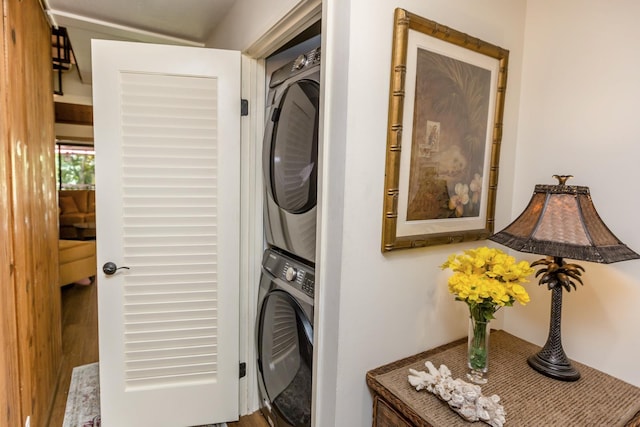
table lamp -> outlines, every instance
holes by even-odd
[[[552,291],[549,333],[546,343],[540,352],[528,358],[528,364],[542,374],[555,379],[566,381],[577,381],[581,374],[572,366],[563,349],[561,341],[561,314],[563,290],[569,291],[576,288],[576,283],[582,284],[581,275],[584,269],[581,265],[564,262],[565,258],[601,263],[611,263],[640,258],[638,254],[621,242],[608,228],[601,219],[593,204],[588,187],[565,185],[571,175],[553,175],[559,181],[558,185],[536,185],[533,195],[528,205],[518,218],[503,230],[488,238],[516,251],[546,255],[548,257],[530,264],[534,266],[544,266],[536,273],[536,277],[541,276],[539,284],[545,284]]]

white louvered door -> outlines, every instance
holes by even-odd
[[[96,199],[98,268],[111,261],[121,268],[111,275],[98,274],[101,412],[103,427],[183,427],[234,420],[238,417],[238,369],[239,203],[240,57],[239,52],[94,40],[92,45],[93,67],[94,127],[96,153]]]

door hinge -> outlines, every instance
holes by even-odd
[[[242,378],[246,376],[246,364],[245,362],[241,362],[239,365],[239,378]]]
[[[241,116],[248,116],[249,112],[249,105],[248,100],[245,99],[241,99]]]

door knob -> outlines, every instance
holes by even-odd
[[[103,272],[107,275],[113,275],[117,270],[122,269],[128,269],[130,268],[125,266],[121,267],[117,267],[116,263],[110,262],[108,262],[103,265]]]

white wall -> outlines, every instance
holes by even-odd
[[[212,33],[205,45],[211,47],[239,50],[245,52],[268,33],[294,11],[313,7],[320,0],[236,0],[233,7]]]
[[[325,102],[320,251],[320,318],[316,326],[319,336],[319,365],[316,427],[371,425],[371,398],[365,382],[367,370],[463,336],[466,331],[466,305],[453,301],[446,288],[446,275],[439,268],[449,254],[478,244],[462,244],[409,250],[383,255],[380,250],[393,13],[397,6],[511,50],[498,202],[500,223],[510,220],[517,126],[526,1],[500,0],[473,1],[459,0],[408,0],[393,2],[358,0],[328,0],[323,2],[325,81]]]
[[[635,42],[640,39],[640,27],[634,22],[640,14],[640,5],[634,0],[606,1],[496,0],[400,0],[396,2],[361,0],[324,0],[323,5],[323,140],[319,265],[319,302],[315,330],[319,342],[317,367],[316,427],[371,425],[371,399],[364,380],[367,370],[465,335],[466,309],[463,304],[454,302],[446,290],[446,275],[437,268],[449,254],[483,242],[400,251],[385,256],[380,253],[381,222],[393,8],[397,6],[511,50],[496,217],[497,230],[505,226],[524,208],[536,183],[551,183],[554,172],[575,174],[574,184],[590,186],[597,209],[610,228],[631,247],[640,251],[640,233],[634,232],[632,222],[640,203],[633,195],[640,170],[635,164],[640,150],[633,143],[640,133],[640,121],[634,116],[640,109],[640,80],[635,76],[640,65]],[[563,338],[568,355],[640,386],[640,374],[633,361],[640,348],[640,335],[634,329],[640,322],[640,310],[634,309],[640,299],[640,261],[630,261],[608,266],[586,263],[585,286],[564,297]],[[248,9],[244,0],[208,45],[245,49],[295,0],[273,0],[269,9]],[[532,303],[505,310],[504,329],[542,345],[547,335],[550,292],[531,283]]]
[[[640,55],[638,51],[640,3],[634,0],[612,1],[537,0],[527,2],[527,8],[520,119],[518,125],[518,143],[512,217],[516,216],[525,207],[536,184],[555,183],[552,174],[571,174],[575,176],[568,184],[588,186],[599,214],[612,231],[633,250],[640,251],[640,236],[635,223],[640,205],[635,188],[640,179],[639,156],[640,112]],[[570,358],[586,363],[640,387],[640,372],[636,362],[640,346],[640,311],[637,307],[640,300],[640,260],[608,265],[580,262],[586,269],[583,287],[564,295],[562,321],[564,349]],[[550,291],[531,284],[532,301],[525,309],[509,311],[506,316],[505,329],[533,342],[543,344],[548,330]]]
[[[62,74],[62,85],[63,95],[54,95],[54,100],[60,102],[87,105],[92,105],[92,86],[89,84],[85,84],[82,82],[76,68]]]
[[[88,105],[92,105],[92,86],[88,84],[83,84],[80,79],[76,68],[70,71],[62,74],[62,85],[63,95],[54,95],[54,101],[64,103]],[[55,123],[55,134],[58,139],[66,140],[67,139],[84,141],[88,143],[92,143],[93,135],[93,126]]]

